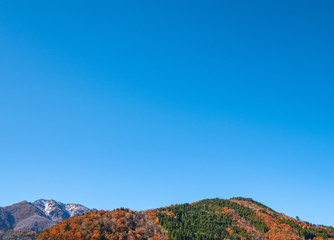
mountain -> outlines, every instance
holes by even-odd
[[[51,227],[57,223],[74,216],[81,215],[92,210],[78,204],[65,204],[52,200],[47,200],[41,199],[32,203],[25,201],[20,202],[9,206],[0,208],[0,230],[24,230],[41,231],[47,228]]]
[[[281,213],[275,211],[264,205],[249,198],[234,198],[226,200],[225,199],[208,199],[188,204],[174,205],[167,207],[139,212],[128,210],[130,209],[119,209],[112,211],[93,211],[84,215],[71,218],[59,223],[51,228],[46,230],[39,235],[38,240],[45,240],[49,239],[58,240],[64,239],[71,240],[89,239],[118,240],[122,239],[181,240],[209,240],[217,239],[244,240],[248,239],[271,240],[283,240],[288,239],[293,240],[312,239],[316,240],[325,239],[334,239],[334,228],[320,225],[315,225],[289,217]]]
[[[6,207],[4,207],[5,212],[9,214],[7,215],[14,220],[12,223],[12,228],[16,230],[29,230],[38,231],[43,230],[43,229],[52,227],[55,223],[50,219],[46,216],[44,212],[38,208],[33,204],[26,201],[23,201],[16,204]]]
[[[123,208],[110,211],[101,211],[91,210],[79,204],[65,204],[52,200],[38,200],[32,203],[25,201],[6,207],[0,208],[0,230],[0,240],[15,239],[22,239],[26,240],[34,238],[38,240],[45,240],[49,239],[56,240],[79,240],[83,239],[110,240],[131,239],[160,240],[212,240],[216,239],[245,240],[281,240],[285,239],[294,240],[311,239],[315,240],[326,239],[334,239],[334,228],[313,224],[289,217],[249,198],[238,198],[226,199],[207,199],[189,204],[183,204],[138,212]],[[39,230],[46,229],[39,234]]]
[[[11,229],[13,225],[14,221],[13,215],[12,217],[5,209],[0,207],[0,230],[5,229]]]
[[[78,216],[88,212],[91,210],[79,204],[63,204],[63,203],[52,200],[47,200],[41,199],[36,201],[33,204],[43,211],[52,221],[57,223],[74,216]]]

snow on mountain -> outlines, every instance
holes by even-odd
[[[79,204],[66,204],[53,200],[49,200],[42,199],[35,201],[33,204],[40,209],[50,218],[55,222],[57,223],[74,216],[81,215],[90,211],[92,211],[90,209]]]
[[[45,229],[49,228],[57,223],[76,215],[81,215],[88,212],[93,211],[79,204],[66,204],[53,200],[49,200],[41,199],[32,203],[25,201],[20,202],[6,207],[0,208],[0,230],[24,230],[41,231]],[[1,234],[0,235],[0,239],[2,239]]]
[[[76,216],[84,214],[90,211],[91,211],[91,210],[79,204],[65,204],[65,210],[69,213],[71,217],[74,216]]]

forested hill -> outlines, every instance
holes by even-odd
[[[256,202],[251,199],[241,198],[233,198],[228,200],[218,199],[209,199],[189,204],[174,205],[157,209],[140,212],[132,211],[128,209],[119,209],[112,211],[94,211],[81,216],[70,218],[41,233],[37,240],[55,239],[65,239],[69,240],[88,239],[104,240],[139,239],[158,240],[156,239],[186,240],[195,239],[199,240],[214,239],[275,239],[279,240],[286,239],[334,239],[334,228],[317,225],[313,225],[309,223],[298,220],[277,212],[260,203]]]

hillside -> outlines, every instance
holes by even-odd
[[[17,230],[3,230],[1,231],[0,232],[0,240],[30,240],[35,238],[38,237],[38,232],[33,231]]]
[[[334,239],[334,228],[330,227],[315,225],[292,218],[277,212],[260,203],[256,202],[251,199],[239,198],[233,198],[228,200],[218,199],[209,199],[189,204],[174,205],[153,210],[141,212],[137,212],[126,209],[120,209],[112,211],[94,211],[81,216],[70,218],[41,233],[37,240],[56,239],[79,239],[99,239],[103,240],[130,239],[161,239],[182,240],[195,239],[199,240],[214,239],[271,239],[275,240],[288,239],[296,240],[303,239]]]
[[[154,240],[163,239],[168,239],[166,232],[157,222],[154,217],[147,212],[137,212],[126,209],[118,209],[110,212],[106,211],[99,211],[91,212],[82,216],[76,217],[63,221],[52,228],[41,233],[38,238],[39,240],[60,239],[72,240],[85,239],[110,239],[114,240],[119,239],[156,239]]]

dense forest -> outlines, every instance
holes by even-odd
[[[167,239],[166,231],[162,229],[162,227],[156,223],[154,217],[146,213],[132,211],[128,209],[118,209],[110,212],[106,211],[94,211],[81,216],[74,217],[66,220],[47,230],[40,234],[38,238],[40,240],[60,239],[65,240],[79,240],[77,239],[104,240],[141,239],[162,240]]]
[[[276,212],[262,204],[246,198],[234,198],[229,200],[215,199],[204,200],[190,204],[175,205],[165,208],[161,208],[157,210],[159,222],[167,231],[171,240],[185,239],[183,240],[194,239],[202,240],[209,239],[297,239],[334,239],[334,229],[330,227],[319,226],[297,220]]]
[[[113,211],[96,211],[68,219],[43,232],[39,235],[38,240],[66,240],[95,240],[133,240],[137,239],[154,240],[160,239],[181,240],[209,240],[219,239],[244,240],[267,239],[276,240],[289,239],[294,240],[311,239],[315,240],[326,239],[334,239],[334,229],[330,227],[315,225],[292,218],[280,213],[276,212],[268,207],[249,198],[233,198],[228,200],[220,199],[208,199],[188,204],[174,205],[167,207],[140,212],[132,211],[128,209],[117,209]]]

